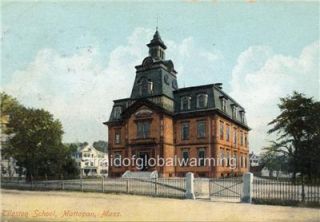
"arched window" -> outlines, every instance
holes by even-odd
[[[114,162],[113,162],[115,167],[120,167],[121,165],[121,157],[122,159],[121,154],[122,153],[118,153],[118,152],[114,154]]]
[[[181,110],[189,110],[191,107],[191,97],[187,96],[185,96],[181,98]]]
[[[197,95],[197,108],[203,108],[207,107],[208,97],[208,95],[206,94],[201,94]]]
[[[147,91],[148,89],[148,94],[152,94],[153,90],[153,82],[149,80],[148,81],[148,87]]]

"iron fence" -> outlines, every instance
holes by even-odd
[[[121,178],[104,178],[100,179],[89,179],[67,180],[38,181],[29,182],[16,180],[1,180],[1,188],[32,190],[38,190],[42,191],[47,190],[61,190],[84,191],[94,192],[111,193],[123,193],[154,196],[184,198],[186,191],[185,178],[169,178],[147,179]]]
[[[287,178],[275,179],[254,177],[253,184],[253,202],[258,203],[280,204],[289,205],[296,205],[302,203],[320,205],[320,186],[319,181],[310,181],[306,183],[302,183],[301,181],[293,181]]]
[[[83,191],[107,193],[122,193],[142,195],[179,198],[186,198],[186,178],[164,178],[150,179],[118,178],[79,179],[67,180],[50,180],[26,182],[25,180],[7,180],[3,178],[1,182],[1,188],[29,190],[64,190]],[[288,205],[298,205],[304,203],[317,206],[320,206],[320,179],[303,183],[297,179],[294,183],[289,179],[277,179],[254,177],[252,187],[252,197],[253,203],[275,204]],[[197,199],[209,199],[214,200],[219,198],[239,201],[243,194],[243,177],[230,177],[226,178],[194,178],[194,194]]]

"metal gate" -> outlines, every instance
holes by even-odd
[[[194,181],[194,193],[196,198],[199,199],[210,199],[209,190],[210,190],[209,185],[210,187],[210,179],[208,178],[195,178]]]
[[[243,182],[242,177],[230,177],[226,178],[218,178],[210,179],[209,184],[209,193],[210,199],[224,199],[236,201],[240,200],[243,187]]]

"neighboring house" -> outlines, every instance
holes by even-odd
[[[10,157],[4,157],[2,152],[2,148],[6,146],[7,146],[8,141],[12,135],[8,135],[4,133],[7,127],[7,125],[9,121],[9,115],[1,115],[0,124],[1,129],[0,140],[1,145],[0,148],[0,155],[1,161],[0,159],[1,165],[0,163],[1,169],[0,168],[1,173],[1,177],[15,177],[24,176],[24,169],[17,166],[16,163],[17,162],[14,158]],[[18,171],[20,170],[21,172]]]
[[[80,174],[83,176],[107,176],[108,174],[108,157],[107,153],[101,152],[96,149],[91,145],[87,145],[87,146],[79,148],[78,150],[73,156],[80,170]]]
[[[255,152],[251,152],[249,155],[250,167],[255,167],[259,166],[259,162],[260,160],[259,156],[254,153]]]
[[[182,177],[188,172],[193,172],[196,177],[216,177],[242,174],[248,171],[248,160],[249,148],[248,133],[250,129],[246,122],[245,109],[225,92],[221,89],[223,84],[219,83],[183,88],[178,88],[177,74],[172,61],[165,58],[166,47],[157,30],[148,46],[150,54],[143,61],[141,65],[136,66],[136,75],[131,94],[129,98],[115,100],[109,120],[105,123],[108,127],[108,156],[120,159],[137,157],[144,160],[137,169],[135,165],[124,166],[114,165],[109,167],[109,176],[114,177],[119,177],[127,171],[157,171],[160,177]],[[205,158],[226,159],[221,166],[205,166],[202,160],[196,167],[189,164],[172,166],[152,166],[148,162],[149,158],[176,158],[186,160],[193,158],[203,159]],[[231,159],[237,159],[235,170],[229,167]],[[113,85],[119,84],[119,88],[122,83],[120,82]],[[194,76],[200,73],[193,73]]]
[[[271,170],[266,167],[263,167],[262,171],[261,169],[261,176],[266,177],[284,178],[290,178],[292,177],[292,173],[285,172],[280,170],[279,171],[275,170]]]

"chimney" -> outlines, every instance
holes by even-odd
[[[214,85],[218,87],[218,88],[222,90],[222,85],[224,84],[220,83],[215,83]]]

